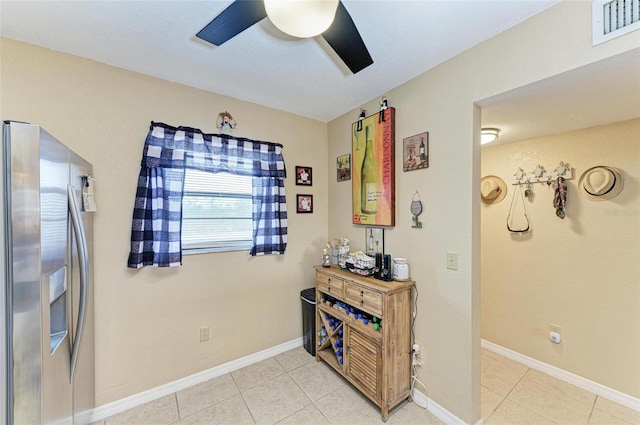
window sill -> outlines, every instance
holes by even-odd
[[[192,255],[214,253],[222,252],[243,251],[250,251],[251,246],[229,246],[227,247],[219,247],[201,248],[197,248],[183,249],[182,251],[183,255]]]

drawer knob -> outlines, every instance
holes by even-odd
[[[331,290],[331,287],[328,287],[328,292],[332,291]]]
[[[360,292],[360,296],[363,296],[364,294],[362,290]]]
[[[362,305],[363,307],[364,302],[362,299],[360,302],[361,307]]]

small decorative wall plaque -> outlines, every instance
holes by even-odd
[[[429,132],[425,132],[403,139],[403,172],[424,168],[428,168],[429,164],[428,148],[429,136]]]
[[[296,174],[296,185],[308,186],[312,186],[312,168],[304,166],[295,166]]]
[[[309,194],[297,194],[297,213],[313,213],[313,195]]]
[[[377,253],[384,254],[384,228],[380,227],[366,227],[365,232],[365,244],[366,248],[365,253],[368,255],[373,257]]]
[[[337,157],[337,182],[349,180],[351,179],[351,154],[345,154]]]

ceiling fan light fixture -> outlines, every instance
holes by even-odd
[[[316,36],[327,30],[334,20],[339,0],[264,0],[265,8],[267,15],[275,26],[282,31],[292,36],[302,38],[307,38]]]
[[[495,141],[498,137],[500,130],[501,129],[495,128],[482,128],[481,131],[481,145],[487,144],[492,142]]]

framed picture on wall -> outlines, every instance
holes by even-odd
[[[297,213],[313,213],[313,195],[307,194],[297,194]]]
[[[352,223],[373,226],[395,226],[395,108],[389,106],[384,111],[362,119],[352,125]]]
[[[312,186],[312,168],[304,166],[296,166],[296,185],[308,186]]]
[[[429,132],[425,132],[403,139],[403,171],[409,171],[424,168],[428,168],[429,164],[429,149],[428,151],[429,136]]]
[[[374,257],[376,253],[384,254],[384,229],[380,227],[366,227],[365,232],[365,240],[366,254],[370,256]]]
[[[337,182],[349,180],[351,179],[351,154],[346,154],[341,156],[337,157]]]

